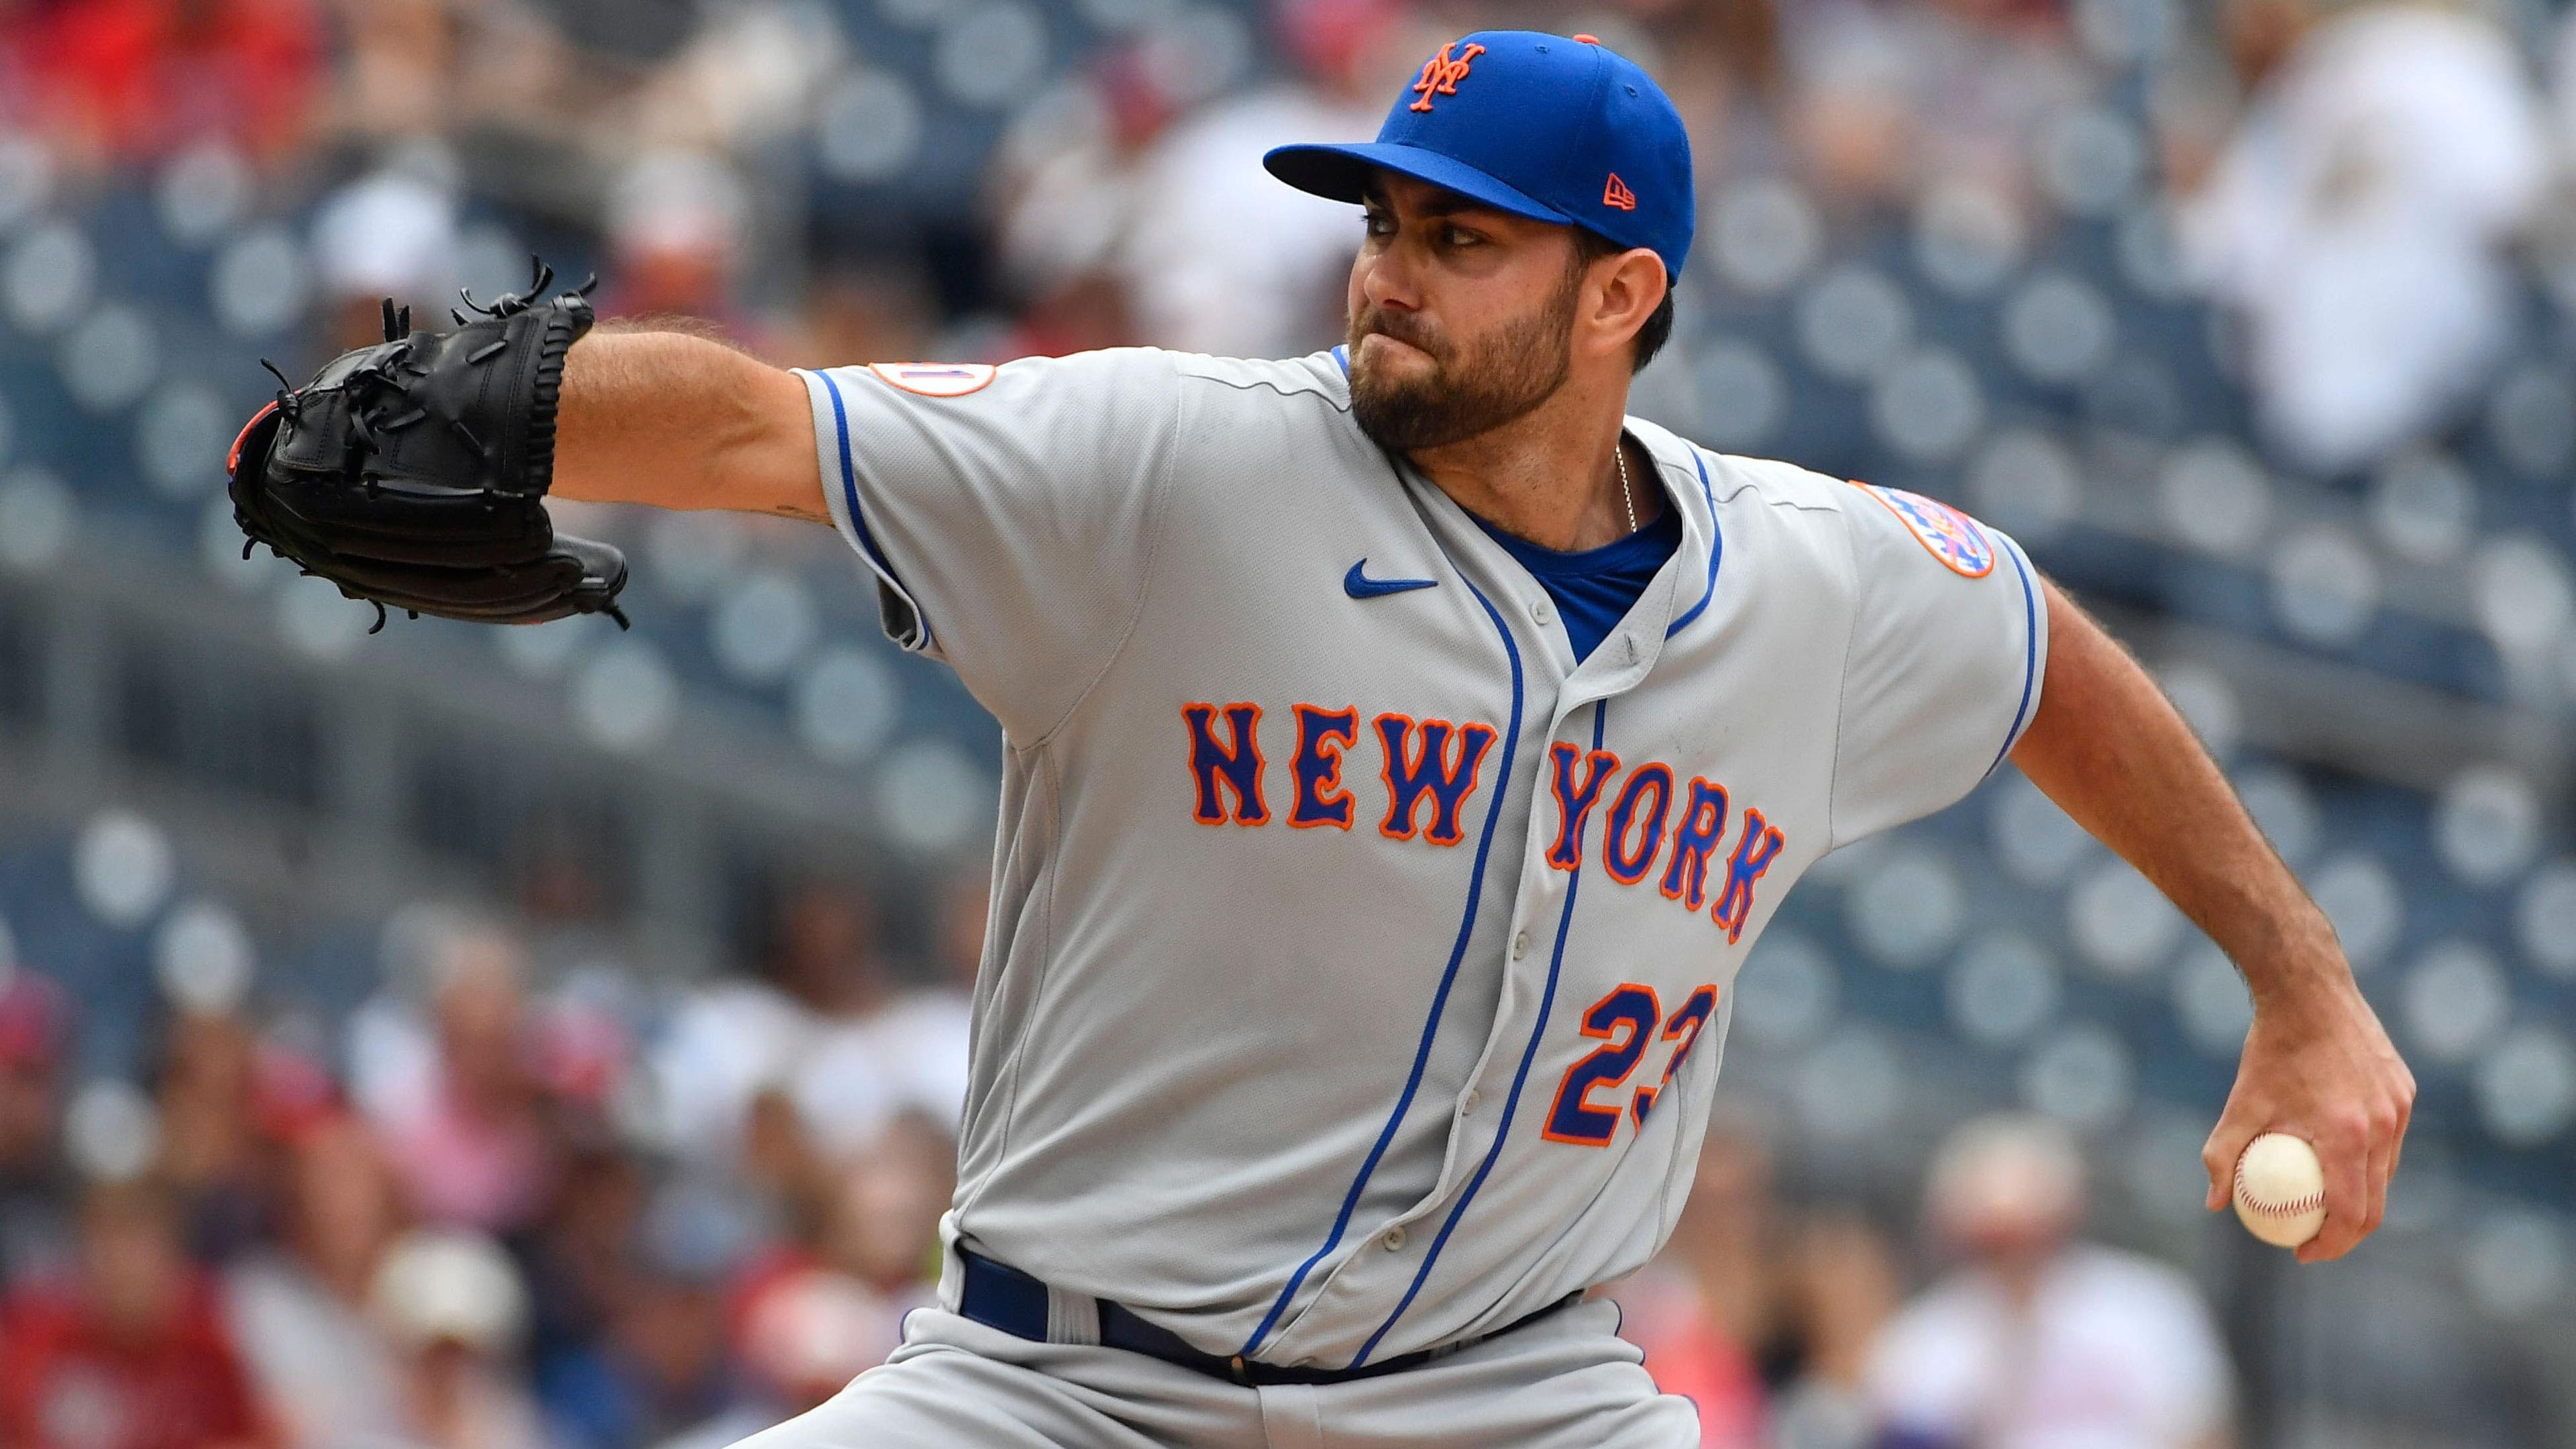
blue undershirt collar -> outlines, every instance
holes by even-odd
[[[1603,547],[1571,553],[1552,550],[1510,534],[1470,512],[1469,516],[1537,580],[1557,606],[1578,663],[1582,662],[1628,613],[1682,541],[1683,529],[1678,511],[1667,504],[1654,522]]]

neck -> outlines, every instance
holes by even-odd
[[[1462,507],[1505,532],[1552,550],[1575,552],[1604,546],[1630,534],[1629,502],[1639,528],[1659,517],[1664,502],[1649,454],[1623,437],[1626,378],[1608,384],[1572,378],[1542,405],[1510,423],[1458,443],[1414,451],[1407,457],[1428,479]],[[1629,487],[1624,498],[1617,458],[1626,447]]]

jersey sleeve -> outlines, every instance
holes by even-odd
[[[1842,504],[1855,567],[1854,617],[1844,664],[1831,805],[1832,841],[1837,846],[1929,814],[1963,797],[2004,759],[2037,710],[2047,646],[2047,618],[2037,573],[2012,539],[1935,500],[1894,489],[1852,483]]]
[[[1017,740],[1028,742],[1050,731],[1105,668],[1133,621],[1145,586],[1155,504],[1174,464],[1178,376],[1167,353],[1125,349],[988,366],[872,365],[802,372],[813,408],[824,489],[833,523],[875,578],[884,630],[901,646],[945,660]]]

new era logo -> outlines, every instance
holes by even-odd
[[[1608,207],[1625,211],[1633,211],[1637,209],[1638,202],[1634,192],[1613,172],[1608,178],[1603,198],[1603,204]]]
[[[1487,49],[1479,43],[1468,43],[1464,52],[1452,58],[1456,42],[1443,45],[1440,52],[1426,62],[1419,78],[1410,89],[1418,98],[1408,109],[1417,112],[1431,112],[1434,96],[1455,96],[1458,82],[1468,77],[1472,62]]]

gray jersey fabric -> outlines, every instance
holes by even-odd
[[[1007,735],[992,921],[975,1002],[971,1080],[949,1233],[1062,1289],[1120,1301],[1208,1352],[1337,1369],[1481,1334],[1644,1263],[1667,1237],[1693,1173],[1741,961],[1791,884],[1826,850],[1952,803],[1996,766],[2035,712],[2047,639],[2036,575],[2012,541],[1928,500],[1708,451],[1632,418],[1684,541],[1620,627],[1578,668],[1544,590],[1449,498],[1361,434],[1337,353],[1273,363],[1124,350],[982,368],[875,366],[807,373],[833,520],[874,574],[889,635],[951,665]]]

